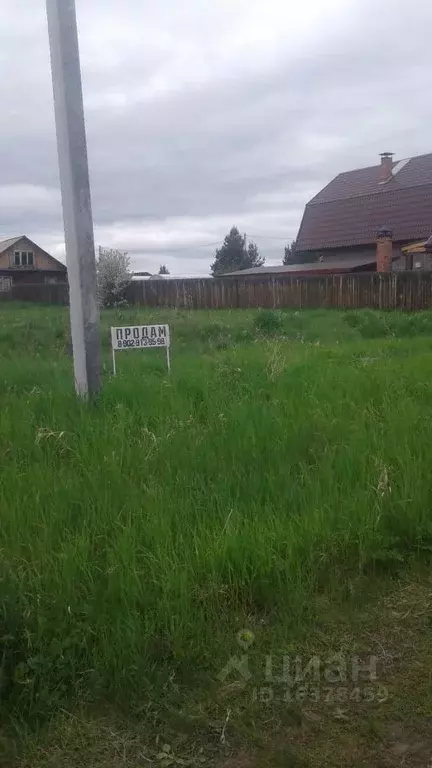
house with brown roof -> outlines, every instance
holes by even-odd
[[[34,283],[67,283],[67,267],[24,235],[7,239],[0,242],[0,280],[1,286],[5,291],[11,284]]]
[[[376,268],[376,246],[377,232],[384,227],[393,234],[393,269],[432,269],[431,255],[425,248],[423,253],[415,255],[404,247],[415,243],[427,241],[432,232],[432,153],[396,161],[390,151],[381,154],[381,165],[341,173],[317,194],[306,206],[297,239],[297,252],[303,253],[319,262],[322,268],[332,265],[331,271],[351,271],[342,268],[351,263],[356,271],[370,270]]]

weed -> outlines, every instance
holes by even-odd
[[[254,320],[254,325],[255,329],[264,334],[274,334],[279,333],[283,330],[284,324],[284,317],[282,312],[277,310],[260,310],[257,314]]]

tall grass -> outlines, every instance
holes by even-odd
[[[347,322],[344,313],[284,313],[281,336],[266,339],[266,325],[255,327],[255,313],[171,313],[174,364],[170,378],[157,351],[122,356],[117,379],[110,378],[107,358],[104,392],[93,406],[78,404],[71,390],[66,313],[6,307],[4,311],[0,344],[3,354],[0,423],[0,553],[0,669],[0,702],[14,712],[36,716],[59,706],[70,695],[116,696],[141,707],[154,686],[160,689],[173,677],[192,683],[202,676],[214,677],[226,661],[231,636],[244,626],[255,628],[262,621],[292,627],[306,619],[314,595],[368,569],[388,568],[432,547],[430,466],[432,341],[428,334],[413,340],[398,339],[394,329],[390,339],[364,341],[360,323]],[[105,330],[111,322],[159,319],[161,314],[131,312],[103,316]],[[289,339],[290,318],[301,328],[296,342]],[[424,313],[420,326],[430,331],[431,316]]]

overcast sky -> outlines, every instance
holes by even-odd
[[[432,0],[210,0],[77,0],[96,243],[129,251],[134,267],[156,271],[162,261],[176,274],[206,274],[215,250],[198,246],[221,241],[233,223],[255,240],[269,263],[279,263],[285,243],[295,238],[306,201],[340,171],[377,163],[379,151],[394,151],[399,158],[432,151]],[[24,233],[57,256],[64,254],[48,43],[44,0],[0,0],[1,119],[0,124],[0,238]]]

